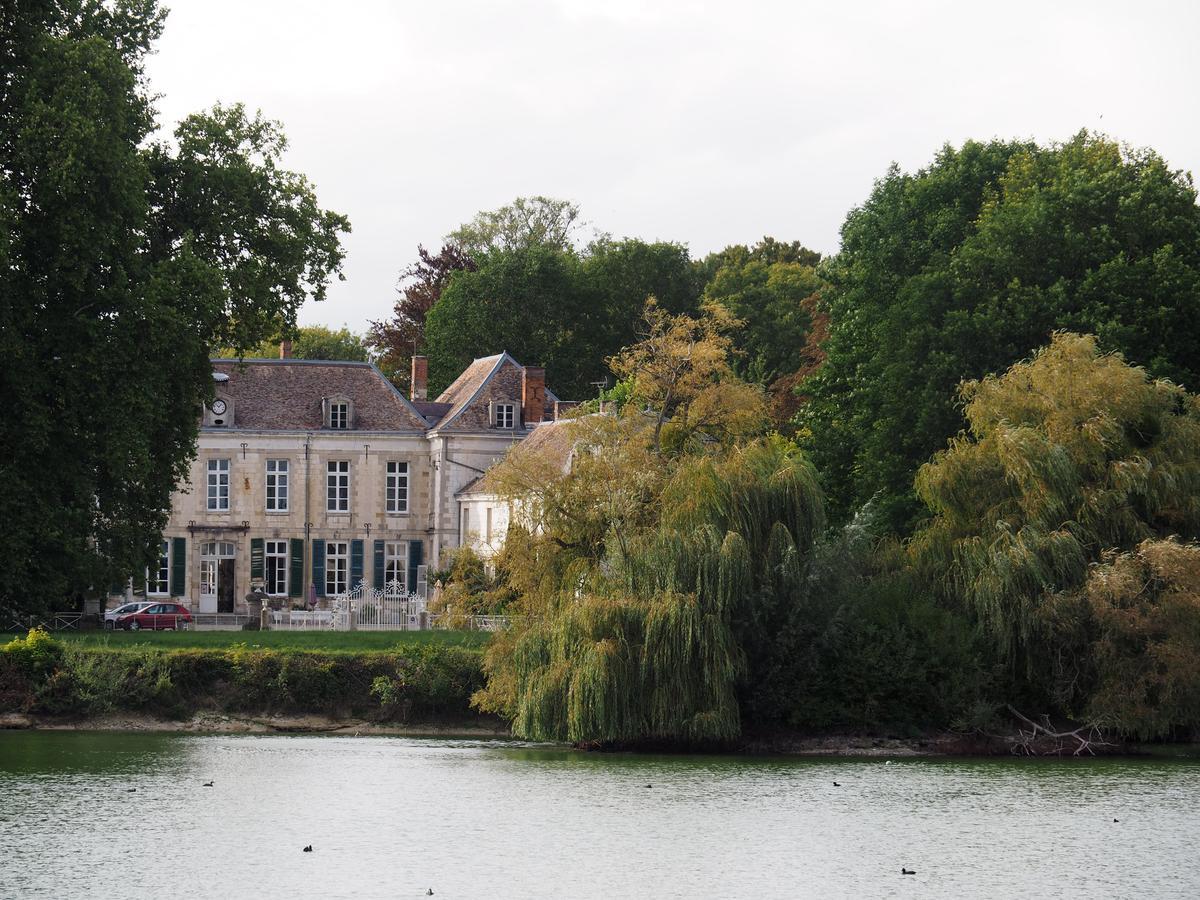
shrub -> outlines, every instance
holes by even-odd
[[[262,650],[240,645],[227,650],[89,647],[62,645],[43,633],[0,647],[0,711],[16,710],[53,715],[95,715],[121,710],[184,718],[202,708],[250,713],[312,713],[332,716],[372,714],[387,719],[471,717],[470,696],[484,685],[480,650],[434,645],[414,647],[403,652],[322,653]]]
[[[52,637],[43,628],[35,628],[30,630],[24,638],[15,638],[1,649],[9,663],[28,677],[34,679],[48,677],[62,662],[64,651],[64,645]]]

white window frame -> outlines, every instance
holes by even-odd
[[[345,513],[350,511],[350,465],[348,460],[329,460],[326,467],[327,475],[327,501],[326,510],[330,513]]]
[[[336,596],[347,593],[349,589],[349,541],[327,541],[325,545],[325,591],[327,596]]]
[[[288,540],[266,540],[264,546],[264,589],[270,596],[283,597],[288,596],[289,560]],[[275,576],[275,590],[271,591],[272,572]]]
[[[146,569],[145,585],[147,597],[170,597],[170,540],[162,540],[157,570]],[[151,571],[156,571],[157,577],[152,580]]]
[[[290,464],[287,458],[266,459],[265,466],[265,503],[267,512],[289,512]]]
[[[407,514],[409,509],[409,487],[410,481],[409,474],[410,468],[408,462],[391,460],[386,462],[385,477],[385,510],[387,514],[396,515]]]
[[[328,405],[329,415],[328,428],[336,430],[348,430],[350,421],[350,405],[348,401],[344,400],[331,400]]]
[[[495,410],[496,427],[504,429],[513,429],[515,426],[515,421],[516,403],[496,403]]]
[[[407,578],[408,566],[408,541],[385,541],[384,548],[384,574],[385,590],[388,597],[396,597],[408,592]],[[390,588],[391,582],[398,582],[401,586],[399,595]]]
[[[207,510],[211,512],[217,512],[230,511],[230,458],[216,458],[207,460]]]

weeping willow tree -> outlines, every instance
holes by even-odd
[[[1168,381],[1150,379],[1143,370],[1126,364],[1118,354],[1100,354],[1094,337],[1058,332],[1049,346],[1000,375],[962,385],[968,429],[920,470],[915,486],[936,517],[913,541],[914,556],[953,601],[963,601],[995,639],[1004,658],[1032,669],[1035,657],[1057,652],[1045,642],[1044,616],[1047,599],[1059,592],[1077,589],[1107,549],[1131,549],[1143,540],[1176,534],[1190,540],[1200,533],[1200,399]]]
[[[777,437],[755,438],[766,419],[761,391],[739,381],[725,361],[728,343],[719,333],[724,324],[668,316],[649,303],[645,339],[613,362],[618,369],[638,361],[631,397],[620,416],[587,415],[568,425],[567,438],[518,448],[489,476],[493,489],[509,497],[516,515],[499,562],[518,598],[514,625],[491,642],[486,659],[488,686],[475,697],[477,707],[508,716],[518,737],[583,743],[726,741],[740,734],[739,690],[757,678],[774,623],[793,610],[804,588],[810,551],[823,523],[823,501],[812,470],[795,446]]]
[[[505,564],[533,574],[517,624],[490,646],[487,662],[489,685],[477,698],[478,706],[510,716],[515,735],[532,739],[579,742],[717,741],[735,738],[740,732],[738,687],[753,678],[775,625],[798,601],[804,588],[810,551],[823,522],[822,500],[813,472],[794,446],[776,438],[752,442],[723,454],[681,460],[665,479],[657,498],[647,498],[659,513],[655,522],[617,540],[611,535],[599,557],[576,554],[550,534],[510,533]],[[563,480],[587,479],[586,467]]]
[[[1048,603],[1050,623],[1071,633],[1083,610],[1090,615],[1091,627],[1087,629],[1089,669],[1086,676],[1090,688],[1083,711],[1089,720],[1144,739],[1160,738],[1191,729],[1194,736],[1200,723],[1200,545],[1168,540],[1145,540],[1131,551],[1107,553],[1090,571],[1080,590],[1057,595]]]

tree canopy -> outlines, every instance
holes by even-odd
[[[1045,148],[1023,143],[968,143],[958,149],[944,147],[930,167],[910,176],[894,168],[878,182],[866,204],[850,213],[843,228],[842,250],[826,271],[833,287],[822,294],[822,306],[831,318],[824,365],[798,388],[810,398],[798,417],[803,440],[821,471],[836,514],[842,517],[876,495],[886,524],[905,533],[923,516],[910,486],[917,467],[963,425],[954,397],[957,382],[1000,371],[1064,328],[1097,335],[1102,349],[1120,351],[1153,374],[1192,385],[1200,374],[1200,208],[1188,176],[1170,169],[1154,152],[1125,150],[1109,140],[1084,133],[1065,143]]]
[[[1080,590],[1056,603],[1052,618],[1055,623],[1078,618],[1080,605],[1091,618],[1091,641],[1086,646],[1090,692],[1080,712],[1089,720],[1144,739],[1168,737],[1200,722],[1200,545],[1171,539],[1147,540],[1128,552],[1107,552]]]
[[[965,603],[994,638],[1004,658],[1029,666],[1049,657],[1041,615],[1047,596],[1079,588],[1106,550],[1133,550],[1141,541],[1177,535],[1192,540],[1200,534],[1200,398],[1098,349],[1096,338],[1059,332],[1050,345],[1003,374],[964,384],[962,391],[970,431],[951,440],[918,474],[917,490],[935,516],[913,542],[915,556],[941,586],[948,601]]]
[[[731,340],[725,332],[736,323],[721,306],[698,319],[685,315],[670,316],[652,297],[644,309],[642,339],[609,360],[613,371],[630,386],[629,399],[635,409],[642,411],[653,421],[653,445],[659,452],[665,446],[678,450],[695,441],[729,440],[761,430],[766,416],[761,389],[736,377],[729,359]]]
[[[397,289],[399,297],[395,302],[391,319],[372,321],[365,341],[378,354],[381,370],[400,388],[406,391],[411,387],[411,356],[425,352],[425,323],[429,312],[440,298],[453,273],[459,270],[473,271],[476,267],[472,259],[455,244],[445,244],[436,256],[422,246],[418,246],[418,261],[401,272]]]
[[[294,359],[372,362],[371,350],[365,345],[363,337],[352,332],[346,326],[336,329],[325,326],[298,326],[286,339],[291,341],[291,355]],[[229,348],[222,348],[216,355],[226,358],[274,358],[280,356],[280,341],[285,338],[270,337],[251,347],[239,352]]]
[[[506,350],[523,363],[546,366],[549,383],[560,396],[580,399],[596,393],[592,383],[608,376],[607,358],[635,339],[638,320],[647,297],[661,292],[665,309],[673,311],[695,311],[699,289],[685,248],[674,244],[603,240],[595,242],[582,253],[544,243],[523,248],[493,250],[473,259],[474,268],[454,271],[426,317],[425,340],[431,391],[443,389],[472,359]]]
[[[797,406],[794,393],[796,371],[807,368],[804,353],[813,329],[818,291],[823,283],[813,265],[794,261],[766,261],[749,254],[728,254],[730,259],[718,268],[704,290],[704,303],[726,309],[740,324],[729,332],[733,342],[733,366],[744,379],[764,385],[771,395],[772,419],[783,428],[795,413]]]
[[[518,625],[498,637],[488,653],[489,686],[476,700],[482,707],[511,716],[516,734],[537,739],[614,742],[652,739],[683,742],[724,741],[740,734],[739,691],[763,677],[768,666],[770,635],[795,612],[797,593],[803,589],[809,552],[823,525],[822,503],[814,472],[792,444],[756,437],[751,411],[732,404],[727,408],[730,442],[682,440],[668,453],[657,438],[669,430],[694,436],[696,400],[720,385],[734,391],[739,383],[724,358],[727,345],[687,316],[672,317],[649,304],[647,337],[622,353],[622,361],[645,375],[620,415],[591,414],[568,423],[571,465],[536,458],[546,446],[515,450],[490,478],[523,509],[506,541],[501,564],[517,597]]]
[[[0,537],[12,556],[0,593],[0,609],[39,610],[78,590],[101,590],[154,557],[174,488],[194,451],[200,405],[212,394],[209,354],[214,345],[250,346],[276,329],[294,325],[297,306],[307,297],[320,298],[342,263],[339,234],[349,229],[345,218],[321,209],[307,180],[282,166],[283,135],[277,124],[232,105],[189,117],[178,126],[172,144],[148,141],[154,127],[151,97],[141,62],[161,32],[165,13],[151,0],[130,4],[36,0],[3,7],[0,48],[5,70],[0,82],[0,388],[10,406],[0,426]]]
[[[540,196],[516,198],[512,203],[491,211],[483,211],[445,237],[445,242],[470,257],[477,257],[495,251],[519,251],[541,246],[564,250],[571,249],[575,246],[578,233],[583,224],[580,220],[580,207],[571,201]]]

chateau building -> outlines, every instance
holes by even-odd
[[[257,586],[273,597],[313,601],[348,591],[361,583],[380,588],[395,584],[398,591],[420,592],[427,565],[436,567],[446,549],[459,545],[459,492],[477,479],[513,445],[556,417],[564,405],[546,388],[544,368],[523,366],[506,353],[475,360],[435,401],[426,399],[427,363],[423,357],[414,357],[411,397],[404,397],[372,363],[291,360],[285,343],[276,360],[213,360],[216,399],[204,411],[197,452],[188,480],[175,491],[158,567],[145,573],[145,597],[175,599],[197,612],[243,612],[245,595]]]

